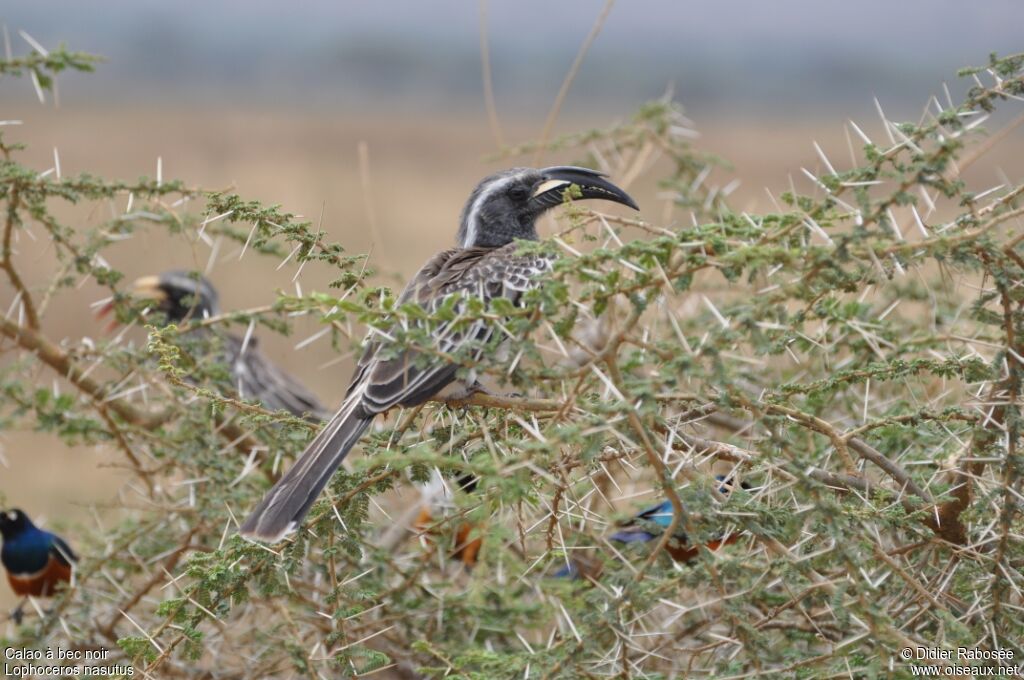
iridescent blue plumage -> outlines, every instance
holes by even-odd
[[[9,583],[16,594],[24,596],[52,596],[59,584],[70,581],[72,564],[78,558],[65,541],[55,534],[39,528],[20,510],[0,512],[0,533],[3,543],[0,553],[0,561],[6,570]],[[21,611],[21,606],[11,615],[16,621],[20,621]]]
[[[610,540],[624,543],[645,542],[650,541],[661,536],[664,530],[670,526],[673,518],[674,511],[670,501],[666,500],[656,505],[648,508],[635,515],[619,532],[611,535]],[[722,475],[716,475],[715,479],[720,483],[719,492],[726,495],[730,493],[732,486],[732,480]],[[681,545],[688,545],[688,538],[684,531],[678,529],[674,536]],[[656,530],[660,527],[661,531],[653,534],[651,530]],[[743,488],[749,488],[748,484],[742,483]]]
[[[580,577],[579,569],[574,561],[570,561],[567,565],[563,566],[551,575],[554,578],[570,578],[575,579]]]
[[[631,518],[615,533],[608,538],[612,541],[628,544],[649,542],[660,538],[672,522],[674,510],[670,501],[666,500],[658,504],[647,508]],[[563,566],[554,573],[552,577],[578,579],[586,576],[593,579],[602,572],[599,564],[578,555],[570,559],[567,565]],[[699,553],[699,547],[690,544],[688,536],[681,528],[677,528],[672,540],[665,546],[666,552],[678,562],[687,562],[695,558]],[[738,536],[734,533],[727,533],[704,544],[710,550],[716,550],[722,545],[734,542]],[[714,478],[720,483],[719,492],[727,496],[733,488],[733,479],[719,475]],[[750,484],[742,482],[741,487],[749,490]]]
[[[33,525],[12,538],[4,540],[2,551],[0,551],[0,560],[8,571],[15,573],[33,573],[42,569],[46,566],[50,558],[51,551],[59,539],[53,534],[40,529]]]
[[[656,534],[646,530],[659,527],[663,530],[670,526],[673,516],[673,508],[671,502],[667,500],[657,505],[647,508],[632,518],[629,523],[620,531],[611,536],[610,540],[624,543],[643,542],[649,541],[660,536],[661,532]],[[677,531],[675,535],[683,542],[688,542],[685,532]]]

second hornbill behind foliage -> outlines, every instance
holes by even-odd
[[[339,465],[376,416],[395,406],[414,407],[437,395],[464,397],[480,389],[472,372],[464,380],[456,376],[460,365],[444,359],[470,347],[470,360],[477,363],[496,326],[482,318],[459,326],[446,321],[407,321],[420,324],[431,335],[433,347],[390,347],[383,332],[369,336],[342,406],[298,460],[265,496],[241,526],[241,534],[265,541],[277,541],[300,523]],[[504,298],[518,305],[524,292],[539,285],[539,279],[551,270],[553,259],[539,254],[518,254],[517,240],[538,240],[536,221],[543,213],[562,203],[567,189],[577,187],[576,198],[602,198],[638,209],[634,200],[599,173],[585,168],[563,166],[541,169],[515,168],[486,177],[473,191],[463,211],[457,237],[459,246],[437,254],[413,277],[399,297],[398,304],[415,303],[431,313],[438,311],[444,301],[456,297],[455,311],[466,310],[468,298],[478,298],[486,309],[492,300]]]
[[[239,397],[257,401],[268,410],[282,410],[317,422],[325,420],[330,414],[316,396],[295,379],[268,359],[259,351],[256,338],[250,337],[248,341],[235,335],[210,328],[200,327],[190,332],[216,334],[212,340],[222,343],[222,356],[218,358],[227,366]],[[194,320],[199,321],[219,314],[219,295],[210,282],[196,274],[180,270],[171,270],[158,275],[142,277],[133,283],[133,295],[154,300],[157,310],[165,315],[168,323],[180,324]]]

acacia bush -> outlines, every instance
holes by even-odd
[[[405,344],[425,341],[415,330],[396,332],[392,321],[424,314],[373,282],[362,260],[285,210],[163,179],[112,181],[89,175],[59,177],[22,165],[8,134],[0,142],[6,318],[0,318],[3,357],[0,425],[46,431],[67,442],[106,445],[123,457],[133,475],[118,521],[103,531],[81,525],[72,535],[81,556],[74,583],[45,615],[8,628],[4,646],[108,649],[144,677],[252,678],[356,675],[495,678],[835,676],[866,677],[908,674],[903,647],[1007,649],[1024,657],[1020,396],[1024,354],[1022,183],[970,188],[960,177],[964,166],[984,160],[983,123],[997,105],[1017,106],[1024,94],[1024,56],[1018,54],[963,73],[973,84],[962,103],[932,101],[917,123],[887,121],[874,139],[854,128],[862,143],[856,165],[842,170],[827,158],[769,214],[738,213],[706,178],[717,162],[690,149],[688,123],[671,100],[652,101],[627,123],[544,144],[565,159],[605,168],[622,184],[653,171],[685,219],[671,224],[616,217],[570,204],[553,239],[523,246],[559,252],[557,270],[522,308],[443,307],[437,315],[500,322],[511,349],[499,364],[478,367],[504,377],[513,396],[482,396],[392,413],[337,475],[301,530],[276,547],[248,543],[234,534],[237,522],[312,436],[316,426],[239,398],[224,367],[211,361],[216,335],[187,333],[195,325],[285,333],[295,315],[315,315],[342,352],[358,346],[365,325],[386,328]],[[230,312],[181,328],[150,325],[145,347],[116,336],[95,345],[56,342],[47,335],[47,304],[87,276],[109,289],[122,323],[152,323],[101,254],[111,243],[146,230],[228,237],[256,256],[336,271],[333,290],[270,299],[259,309]],[[450,478],[469,472],[481,478],[477,494],[456,494],[447,513],[418,541],[371,509],[371,500],[436,471]],[[698,542],[737,532],[739,542],[683,565],[670,561],[664,542],[627,547],[607,540],[614,523],[662,496],[673,503],[673,525]],[[31,74],[43,89],[57,70],[92,68],[92,57],[61,50],[0,61],[0,74]],[[26,228],[51,240],[55,256],[47,287],[25,287],[15,239]],[[92,227],[57,219],[63,207],[112,200],[129,209]],[[483,540],[480,564],[469,571],[447,554],[453,534],[466,521]],[[723,496],[713,475],[728,474],[747,485]],[[572,560],[592,578],[555,578],[552,574]]]

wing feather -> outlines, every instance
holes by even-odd
[[[297,380],[263,355],[258,348],[256,338],[251,338],[243,353],[241,339],[232,335],[224,335],[225,357],[241,397],[256,400],[269,410],[285,410],[297,416],[324,421],[330,414],[317,397]]]
[[[431,347],[409,347],[390,357],[382,356],[383,343],[375,342],[366,348],[352,385],[367,382],[363,402],[368,412],[380,413],[397,405],[414,406],[427,400],[455,380],[459,366],[446,358],[458,354],[467,346],[473,347],[469,360],[477,360],[495,331],[494,325],[480,318],[467,323],[462,317],[470,298],[477,298],[487,307],[493,299],[504,296],[516,304],[523,292],[537,285],[537,276],[550,270],[552,259],[534,255],[516,256],[516,243],[498,249],[472,248],[447,250],[436,256],[413,278],[399,297],[399,303],[415,302],[432,315],[454,296],[454,319],[437,322],[426,328],[432,339]],[[414,321],[422,327],[430,321]]]
[[[59,563],[70,568],[73,562],[77,562],[78,558],[68,544],[60,537],[51,533],[51,547],[50,551]]]

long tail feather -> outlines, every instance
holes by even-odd
[[[278,541],[301,522],[349,451],[358,441],[374,418],[366,416],[361,407],[361,392],[349,396],[338,412],[310,444],[299,459],[269,491],[240,527],[240,534],[251,538],[272,543]]]

